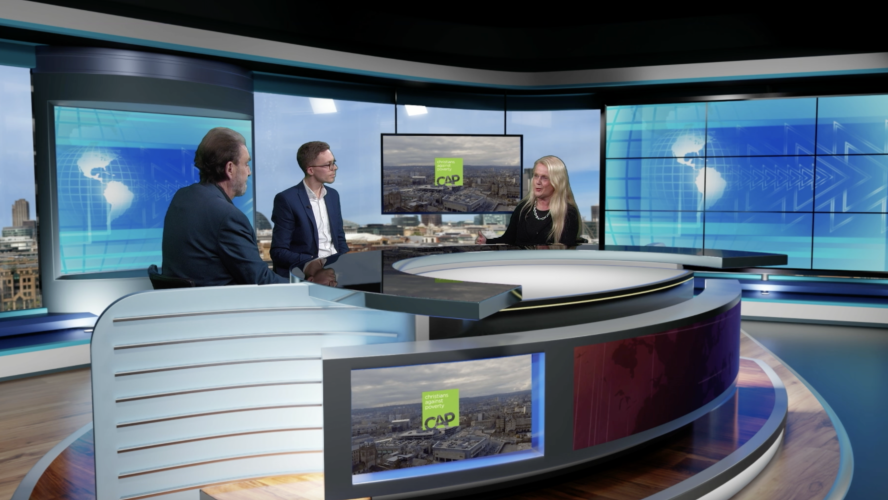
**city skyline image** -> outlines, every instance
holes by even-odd
[[[522,196],[521,165],[522,138],[518,136],[455,136],[433,135],[382,135],[382,209],[384,214],[405,213],[512,213]]]
[[[383,170],[390,167],[401,167],[423,165],[434,165],[434,157],[461,157],[466,165],[505,167],[518,167],[521,163],[521,138],[516,136],[454,136],[406,135],[386,135],[383,139]]]
[[[422,392],[456,388],[460,389],[460,398],[467,398],[531,390],[532,379],[531,374],[532,355],[524,355],[488,359],[398,367],[357,370],[352,371],[352,409],[381,407],[402,404],[419,404]]]
[[[426,466],[532,450],[534,418],[532,380],[533,354],[476,360],[359,370],[352,370],[351,440],[352,444],[352,474],[384,473],[393,470]]]

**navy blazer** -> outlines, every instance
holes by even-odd
[[[260,256],[253,228],[245,214],[235,206],[221,188],[212,183],[197,183],[177,190],[165,215],[162,244],[162,274],[166,276],[192,279],[196,286],[212,286],[236,284],[254,284],[287,283],[289,279],[283,279],[272,272]]]
[[[290,269],[295,265],[302,266],[319,256],[319,240],[317,226],[304,182],[301,182],[295,186],[277,194],[274,199],[272,218],[274,225],[270,253],[274,266],[274,271],[279,275],[288,278]],[[324,199],[330,223],[331,235],[337,254],[328,258],[328,264],[339,255],[349,252],[345,236],[338,192],[326,185],[326,195]]]

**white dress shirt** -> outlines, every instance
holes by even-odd
[[[322,186],[320,197],[316,196],[315,192],[305,183],[305,186],[316,223],[319,241],[319,258],[323,259],[337,253],[333,241],[329,217],[324,199],[327,193],[326,188]]]

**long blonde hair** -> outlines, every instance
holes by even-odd
[[[563,232],[568,211],[571,207],[575,211],[575,215],[579,217],[580,212],[575,200],[570,186],[568,174],[565,164],[559,157],[548,155],[534,161],[534,168],[539,164],[547,166],[549,181],[555,190],[549,201],[549,208],[553,223],[549,236],[554,243],[559,243]],[[525,203],[523,209],[524,213],[532,210],[537,200],[534,191],[531,187],[527,196],[521,201]],[[577,238],[582,234],[582,224],[579,220]]]

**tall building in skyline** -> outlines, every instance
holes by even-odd
[[[392,225],[403,227],[414,227],[420,225],[420,218],[415,215],[396,215],[392,217],[391,222]]]
[[[27,200],[23,199],[17,199],[12,206],[13,227],[23,227],[25,221],[30,220],[29,204]]]
[[[596,240],[600,240],[600,225],[599,221],[600,217],[600,205],[592,205],[591,208],[591,219],[588,225],[587,225],[590,231],[592,237]]]
[[[431,224],[432,225],[438,226],[442,225],[442,215],[438,214],[422,214],[421,219],[422,223],[427,226]]]

